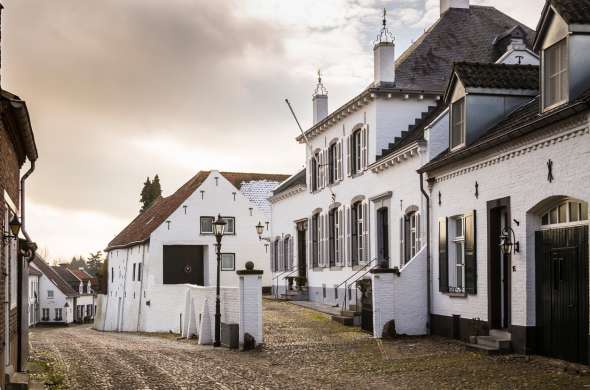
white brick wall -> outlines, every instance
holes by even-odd
[[[587,168],[590,157],[590,138],[587,116],[576,120],[568,120],[536,133],[525,140],[481,154],[474,158],[433,174],[438,179],[432,190],[432,215],[433,313],[449,316],[456,314],[469,319],[477,317],[488,322],[487,249],[487,201],[510,197],[511,207],[511,217],[521,224],[511,223],[522,251],[512,256],[512,265],[516,268],[511,274],[511,320],[513,325],[530,326],[535,325],[535,277],[534,273],[535,251],[534,241],[535,231],[540,222],[540,216],[531,210],[541,202],[554,196],[567,196],[590,203],[590,172]],[[438,218],[462,214],[477,210],[477,295],[471,295],[465,298],[453,298],[439,292],[438,279],[439,274],[438,255]],[[550,158],[553,162],[554,181],[550,184],[547,179],[548,172],[547,163]],[[479,198],[475,197],[475,181],[479,183]],[[442,203],[438,206],[438,194],[440,190]]]

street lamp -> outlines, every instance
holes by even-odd
[[[217,271],[216,294],[216,301],[215,324],[215,336],[214,347],[218,347],[221,345],[220,340],[221,315],[220,310],[220,281],[221,259],[221,241],[224,234],[226,223],[219,214],[217,220],[213,222],[213,231],[216,239],[217,245]]]
[[[262,235],[264,231],[264,225],[260,222],[254,227],[256,228],[256,232],[259,238],[259,241],[265,240],[264,241],[270,242],[270,239],[266,237],[262,237]]]

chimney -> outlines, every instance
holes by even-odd
[[[469,9],[470,5],[470,4],[469,0],[440,0],[440,12],[441,16],[443,14],[451,8]]]
[[[384,83],[395,83],[395,47],[393,35],[389,31],[386,26],[386,11],[384,8],[383,19],[383,27],[378,35],[374,45],[374,83],[376,86]]]
[[[312,100],[313,104],[313,125],[318,123],[328,116],[328,92],[322,83],[321,72],[322,71],[318,70],[318,83],[314,92]]]

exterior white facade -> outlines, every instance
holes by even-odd
[[[39,279],[38,292],[39,299],[40,323],[50,323],[69,324],[74,321],[74,311],[75,296],[70,296],[64,293],[56,283],[51,279],[40,269],[35,266],[32,262],[30,266],[35,268],[43,274]]]
[[[214,235],[201,232],[201,217],[215,217],[219,214],[225,218],[234,218],[235,232],[223,236],[221,253],[234,254],[235,262],[233,266],[222,269],[220,283],[223,287],[237,287],[240,280],[235,270],[244,269],[246,262],[251,261],[255,264],[255,269],[265,271],[262,275],[262,286],[271,286],[270,266],[268,262],[265,243],[258,238],[255,227],[259,223],[270,222],[270,210],[266,198],[278,182],[263,181],[243,183],[238,190],[223,174],[217,171],[211,171],[203,182],[149,236],[148,241],[120,248],[108,248],[109,271],[105,321],[106,328],[121,331],[180,332],[180,316],[185,308],[186,284],[164,284],[164,247],[169,246],[202,246],[204,264],[203,281],[205,287],[216,286],[216,272],[217,264]]]
[[[29,305],[29,326],[34,326],[41,321],[40,320],[39,293],[40,295],[39,286],[40,276],[36,274],[29,273],[29,279],[28,277],[29,287],[28,289],[29,297],[28,301]]]

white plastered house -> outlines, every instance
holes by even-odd
[[[285,293],[288,278],[295,276],[305,280],[309,300],[348,309],[351,302],[356,305],[363,297],[356,282],[368,278],[369,270],[382,263],[400,270],[407,296],[400,300],[401,312],[410,314],[397,322],[398,332],[409,334],[425,334],[427,330],[426,229],[425,199],[421,193],[419,175],[415,172],[429,160],[428,140],[424,132],[426,123],[446,113],[440,103],[455,61],[517,62],[537,61],[531,50],[533,31],[492,7],[473,6],[466,0],[456,1],[441,1],[441,16],[416,42],[395,60],[395,46],[388,31],[382,30],[374,47],[374,81],[362,92],[334,111],[329,112],[327,91],[320,79],[313,98],[314,123],[297,141],[307,144],[306,169],[285,182],[274,191],[271,199],[273,210],[270,259],[273,271],[273,285],[277,295]],[[372,315],[368,315],[362,326],[369,331],[372,327]],[[453,36],[469,36],[470,40],[455,40]],[[370,306],[370,297],[366,296],[366,308]]]
[[[216,256],[212,222],[219,214],[227,222],[225,234],[222,240],[221,270],[220,285],[226,287],[237,287],[240,280],[235,270],[244,269],[246,262],[253,261],[256,269],[263,271],[263,286],[271,287],[270,265],[267,260],[267,245],[257,237],[256,226],[259,222],[269,227],[271,216],[270,204],[267,199],[274,188],[288,177],[283,175],[210,171],[201,171],[170,196],[157,199],[154,204],[138,216],[119,234],[110,242],[107,249],[108,261],[108,287],[103,328],[122,331],[179,332],[181,321],[180,315],[185,308],[185,296],[187,285],[216,286]]]

